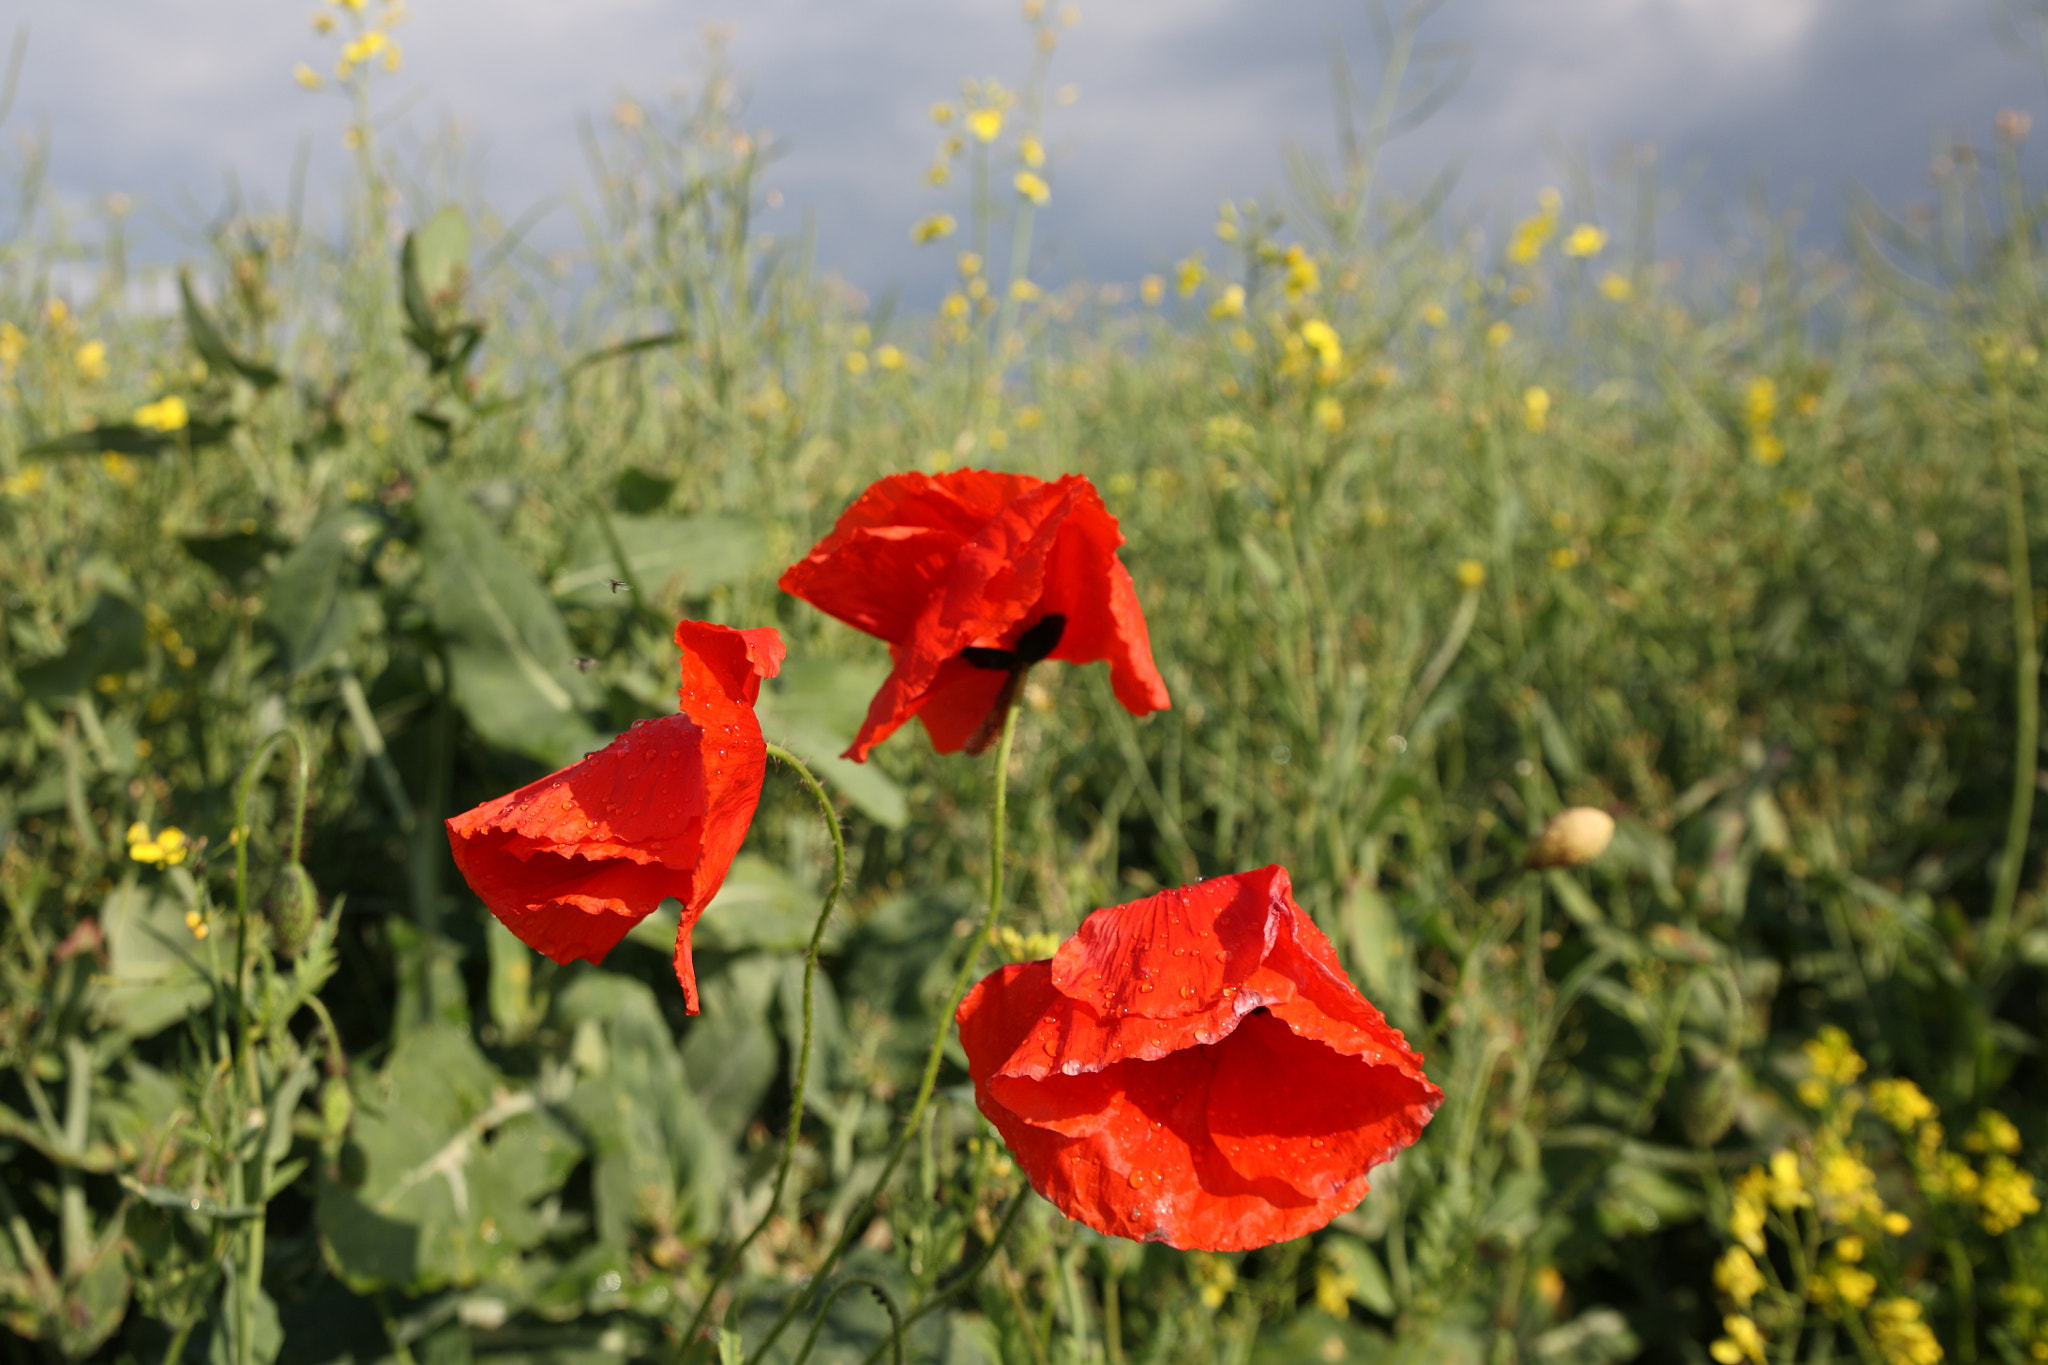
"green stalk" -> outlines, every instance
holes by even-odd
[[[936,1083],[954,1016],[999,920],[1003,896],[1008,771],[1017,714],[1014,704],[1005,715],[995,757],[995,777],[991,806],[991,858],[988,905],[982,923],[959,968],[948,1002],[939,1017],[914,1102],[872,1187],[845,1224],[829,1252],[813,1274],[809,1290],[796,1296],[750,1353],[754,1359],[765,1359],[767,1352],[793,1319],[816,1301],[831,1271],[866,1225],[879,1198],[919,1130]]]
[[[780,1206],[796,1149],[802,1119],[812,1051],[815,976],[822,939],[844,885],[846,870],[846,847],[841,823],[827,793],[811,771],[796,755],[773,743],[766,745],[767,753],[790,768],[818,805],[833,844],[833,875],[806,949],[803,972],[801,1045],[796,1062],[787,1129],[769,1202],[759,1220],[718,1266],[682,1339],[686,1353],[700,1332],[717,1294]]]
[[[2008,939],[2028,842],[2038,769],[2040,657],[2031,574],[2027,526],[2023,500],[2024,484],[2015,448],[2010,390],[2001,376],[1993,378],[1997,420],[1996,449],[2004,490],[2015,651],[2016,723],[2012,805],[1980,962],[1985,973],[1994,970]]]
[[[289,859],[294,865],[300,861],[310,762],[305,744],[294,730],[283,730],[265,740],[244,770],[236,792],[234,835],[236,947],[232,1005],[234,1025],[235,1076],[247,1086],[245,1108],[265,1111],[258,1063],[251,1042],[247,1003],[251,937],[249,930],[249,801],[253,789],[275,751],[288,741],[294,751],[294,794]],[[243,1266],[234,1281],[235,1365],[254,1365],[253,1334],[262,1276],[266,1226],[264,1197],[267,1163],[260,1154],[268,1149],[270,1134],[264,1132],[259,1154],[259,1186],[252,1198],[244,1186],[246,1161],[238,1151],[232,1154],[229,1172],[229,1202],[256,1205],[244,1236]]]

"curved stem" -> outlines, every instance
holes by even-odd
[[[846,848],[842,825],[827,793],[810,769],[794,754],[773,743],[766,745],[767,753],[789,767],[817,804],[833,844],[833,874],[806,948],[803,974],[801,1043],[796,1061],[788,1123],[769,1202],[759,1220],[718,1266],[682,1339],[685,1354],[691,1349],[720,1289],[736,1269],[745,1252],[762,1233],[781,1203],[798,1141],[805,1100],[812,1051],[815,979],[821,943],[844,885],[846,872]]]
[[[796,1297],[753,1349],[754,1359],[765,1359],[767,1351],[794,1318],[815,1299],[824,1280],[868,1222],[879,1197],[888,1184],[923,1121],[944,1056],[944,1047],[957,1011],[998,922],[1003,898],[1008,769],[1017,715],[1014,705],[1005,715],[995,757],[995,776],[991,807],[991,862],[988,905],[981,925],[958,970],[949,999],[939,1017],[913,1105],[872,1187],[842,1228],[839,1236],[814,1274],[811,1290]]]
[[[847,1291],[856,1287],[866,1287],[889,1316],[893,1328],[887,1344],[891,1346],[895,1365],[902,1365],[905,1322],[888,1290],[878,1282],[868,1278],[852,1278],[839,1282],[826,1297],[792,1365],[802,1365],[809,1357],[833,1304]]]
[[[1030,1194],[1030,1189],[1027,1185],[1015,1195],[993,1235],[971,1263],[963,1267],[947,1282],[937,1287],[906,1314],[902,1322],[905,1329],[940,1307],[957,1292],[973,1282],[1001,1248]],[[878,1344],[865,1359],[863,1365],[877,1365],[883,1347]]]

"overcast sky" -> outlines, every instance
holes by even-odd
[[[1470,71],[1450,103],[1396,147],[1394,183],[1418,188],[1442,167],[1458,166],[1461,212],[1526,213],[1544,184],[1569,185],[1571,159],[1604,173],[1621,147],[1650,143],[1686,196],[1671,229],[1683,241],[1760,183],[1779,208],[1807,205],[1806,241],[1824,246],[1839,233],[1841,205],[1857,185],[1895,209],[1924,196],[1931,156],[1960,139],[1987,146],[1999,110],[2047,113],[2037,57],[2009,40],[2009,0],[1448,0],[1426,25],[1427,39],[1463,45]],[[915,217],[957,205],[921,181],[938,135],[925,113],[969,75],[1017,81],[1030,60],[1030,36],[1011,0],[412,0],[403,74],[379,82],[381,103],[411,102],[406,124],[421,134],[460,125],[492,202],[508,217],[557,190],[588,190],[578,119],[604,119],[622,96],[658,103],[701,76],[704,24],[732,20],[731,58],[749,98],[748,122],[773,132],[784,153],[768,177],[782,199],[764,225],[783,233],[815,220],[820,260],[872,293],[899,284],[922,296],[947,256],[914,251],[906,233]],[[1080,100],[1049,118],[1054,197],[1041,226],[1040,278],[1132,279],[1207,241],[1217,200],[1248,195],[1285,200],[1284,147],[1330,152],[1329,49],[1337,41],[1363,78],[1379,63],[1364,0],[1086,0],[1053,65],[1053,83],[1078,85]],[[0,35],[27,28],[28,60],[8,132],[48,135],[54,188],[73,204],[120,192],[174,212],[217,208],[230,174],[257,200],[281,203],[297,147],[310,147],[312,187],[331,211],[345,168],[340,100],[299,90],[289,73],[299,60],[329,68],[335,43],[311,32],[316,0],[0,0]],[[574,237],[575,219],[560,212],[546,232],[557,243]]]

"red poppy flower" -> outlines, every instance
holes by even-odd
[[[637,923],[671,896],[683,905],[673,964],[690,1014],[699,1010],[689,933],[720,885],[753,817],[765,771],[766,751],[754,709],[762,679],[777,674],[786,649],[774,628],[741,630],[685,620],[674,637],[682,650],[681,713],[639,722],[603,749],[554,774],[446,821],[455,862],[473,890],[516,937],[558,962],[599,961]]]
[[[1077,664],[1108,661],[1115,696],[1135,716],[1169,707],[1169,696],[1151,657],[1148,632],[1129,573],[1115,555],[1124,538],[1089,480],[1074,474],[1049,482],[1026,475],[964,470],[938,475],[903,473],[875,482],[839,519],[832,531],[779,581],[784,590],[890,645],[893,665],[846,757],[859,761],[912,716],[920,718],[939,753],[984,749],[1006,713],[1025,670],[1044,658]]]
[[[1347,979],[1329,942],[1291,898],[1288,873],[1274,866],[1218,878],[1093,913],[1050,960],[1009,965],[985,978],[965,997],[957,1016],[979,1107],[996,1127],[1036,1189],[1062,1212],[1104,1233],[1191,1249],[1240,1251],[1315,1231],[1363,1199],[1369,1169],[1413,1143],[1443,1098],[1401,1036]]]

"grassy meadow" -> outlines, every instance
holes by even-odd
[[[2023,124],[1943,163],[1931,214],[1865,217],[1841,254],[1797,256],[1771,226],[1706,264],[1656,255],[1652,184],[1578,188],[1489,235],[1372,182],[1389,106],[1368,109],[1337,165],[1297,168],[1294,203],[1228,207],[1206,252],[1144,281],[1055,287],[1030,278],[1032,214],[1058,181],[1036,138],[1045,56],[1016,93],[978,83],[945,109],[929,249],[960,258],[959,288],[930,316],[881,310],[751,224],[765,150],[719,77],[676,106],[627,105],[595,136],[587,247],[566,266],[369,137],[376,16],[338,9],[358,166],[336,223],[253,209],[217,220],[168,313],[138,307],[121,216],[67,220],[18,156],[0,257],[0,1301],[8,1359],[173,1363],[889,1359],[889,1313],[908,1314],[903,1360],[1048,1365],[1239,1362],[2024,1362],[2048,1359],[2048,1099],[2037,632],[2048,617],[2042,201],[2012,168]],[[1013,754],[1005,957],[1041,957],[1092,908],[1274,861],[1448,1097],[1424,1137],[1325,1233],[1241,1256],[1106,1240],[1026,1195],[951,1050],[929,1115],[872,1209],[862,1203],[896,1132],[986,884],[989,768],[905,731],[863,768],[837,760],[887,665],[883,647],[777,592],[774,579],[880,474],[971,465],[1090,476],[1117,517],[1174,709],[1133,722],[1096,668],[1033,672]],[[771,1208],[803,1024],[802,953],[832,861],[805,791],[773,765],[748,845],[695,936],[704,1012],[686,1019],[658,914],[596,967],[549,964],[496,925],[455,874],[440,823],[672,708],[680,616],[781,628],[791,659],[760,705],[766,735],[810,761],[847,822],[849,885],[825,938],[796,1161]],[[1615,814],[1615,843],[1588,867],[1523,870],[1543,823],[1575,804]],[[852,1240],[826,1311],[753,1352],[843,1232]],[[766,1218],[706,1317],[723,1335],[688,1335],[720,1260]]]

